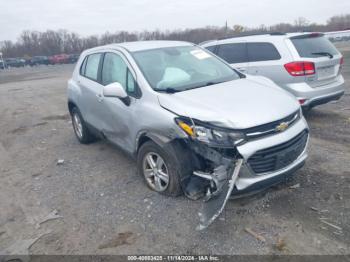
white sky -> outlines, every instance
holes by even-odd
[[[350,0],[344,0],[239,0],[116,0],[0,0],[0,41],[6,39],[15,40],[23,30],[37,30],[44,31],[48,29],[65,29],[76,32],[82,35],[101,34],[107,31],[114,32],[120,30],[136,31],[160,29],[160,30],[173,29],[195,28],[210,25],[219,26],[224,25],[227,19],[229,27],[238,24],[252,27],[263,24],[268,25],[283,22],[292,22],[299,17],[306,17],[310,22],[325,23],[331,16],[350,12]]]

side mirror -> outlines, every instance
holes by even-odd
[[[122,99],[124,99],[128,97],[128,95],[125,90],[120,83],[116,82],[109,84],[103,87],[103,95],[106,97],[114,97]]]

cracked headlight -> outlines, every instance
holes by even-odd
[[[176,122],[182,130],[186,133],[192,138],[196,140],[207,144],[213,147],[230,147],[238,145],[244,143],[246,138],[244,133],[242,132],[228,129],[224,129],[212,126],[206,125],[204,126],[197,122],[192,123],[186,119],[187,120],[181,119],[176,119]]]

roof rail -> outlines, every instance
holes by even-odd
[[[217,39],[219,40],[223,40],[226,39],[242,37],[250,36],[265,35],[270,35],[275,36],[286,35],[286,33],[280,32],[261,32],[251,33],[247,32],[243,32],[241,33],[235,34],[231,36],[227,36],[222,38]]]

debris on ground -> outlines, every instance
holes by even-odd
[[[257,233],[250,228],[245,228],[244,230],[248,233],[254,237],[258,240],[262,242],[266,242],[266,239],[261,235]]]
[[[63,165],[64,163],[64,159],[60,159],[57,161],[57,165]]]
[[[282,251],[286,250],[286,244],[285,239],[281,238],[278,238],[276,244],[275,243],[275,248],[280,251]]]
[[[113,239],[110,240],[105,243],[100,245],[98,248],[100,249],[111,248],[123,245],[132,245],[134,242],[135,244],[136,238],[132,236],[134,236],[133,232],[128,231],[120,233],[119,232],[118,236]]]
[[[298,183],[289,187],[291,189],[295,189],[300,188],[300,183]]]
[[[20,255],[20,261],[30,261],[25,259],[28,259],[21,256],[28,256],[29,254],[29,250],[39,239],[45,235],[49,234],[52,232],[47,232],[43,234],[42,234],[35,238],[27,239],[21,239],[17,240],[10,246],[3,251],[0,251],[0,254],[4,254],[5,256],[4,262],[5,261],[17,261],[15,260],[19,258]]]
[[[310,209],[316,212],[320,212],[318,211],[320,210],[314,207],[310,207]]]
[[[329,222],[324,219],[326,218],[320,218],[320,221],[325,224],[331,227],[334,227],[332,228],[339,230],[337,231],[342,231],[342,228]]]
[[[54,210],[41,220],[36,226],[38,228],[40,228],[40,225],[48,221],[58,219],[63,218],[63,216],[58,215],[58,211],[56,209]]]

